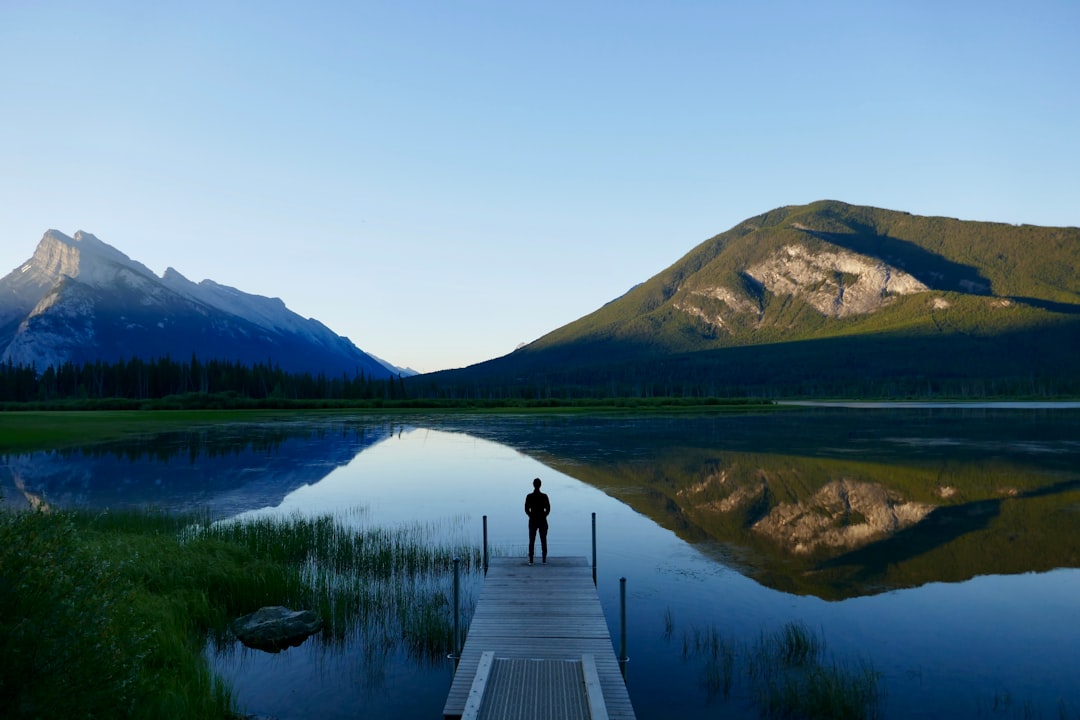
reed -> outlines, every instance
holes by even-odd
[[[838,720],[860,720],[864,718],[877,718],[880,714],[880,701],[879,674],[870,666],[865,664],[851,670],[836,663],[824,664],[815,662],[794,673],[790,673],[774,679],[760,689],[759,705],[765,717],[776,718],[796,717],[805,718],[834,718]]]
[[[481,551],[461,541],[444,542],[445,528],[431,525],[388,529],[363,525],[354,513],[335,518],[257,517],[215,523],[205,514],[175,516],[153,511],[135,512],[0,513],[0,647],[0,716],[7,718],[113,716],[167,718],[225,718],[235,709],[229,690],[212,676],[203,653],[207,643],[224,653],[236,644],[228,625],[233,618],[268,604],[313,609],[323,617],[326,629],[312,640],[331,652],[356,647],[365,655],[384,658],[398,651],[424,664],[446,658],[452,635],[451,572],[454,557],[460,557],[466,572],[478,577]],[[464,614],[467,620],[476,601],[466,592]]]
[[[218,540],[247,549],[254,555],[298,571],[278,592],[288,603],[319,609],[326,625],[323,639],[339,643],[361,631],[368,635],[380,628],[398,628],[408,650],[417,657],[444,655],[452,632],[449,579],[455,557],[460,558],[465,572],[476,572],[480,562],[479,550],[462,542],[439,543],[437,526],[417,525],[398,528],[357,527],[338,518],[271,517],[265,516],[190,527],[184,541],[201,544]]]
[[[851,667],[826,658],[824,637],[800,623],[791,621],[775,632],[762,632],[755,642],[742,642],[725,636],[714,626],[692,626],[682,634],[683,661],[700,663],[702,684],[710,701],[719,697],[726,701],[738,698],[756,703],[762,718],[786,718],[790,717],[852,720],[879,717],[883,698],[880,676],[870,663],[863,662]],[[665,614],[665,624],[671,617]]]

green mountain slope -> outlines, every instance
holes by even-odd
[[[623,296],[507,356],[457,371],[426,376],[427,387],[458,393],[467,387],[505,394],[803,394],[851,392],[895,395],[930,392],[989,394],[1076,394],[1080,375],[1080,230],[964,221],[824,201],[781,208],[750,219],[698,245],[678,261]]]

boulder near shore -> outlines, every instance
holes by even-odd
[[[311,610],[293,610],[280,606],[268,606],[239,618],[233,622],[232,629],[239,640],[249,647],[275,653],[287,648],[300,645],[311,635],[322,629],[322,619]]]

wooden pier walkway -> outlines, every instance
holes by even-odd
[[[633,720],[634,714],[586,558],[549,556],[548,563],[529,566],[524,558],[492,558],[444,709],[444,718],[538,720],[545,718]]]

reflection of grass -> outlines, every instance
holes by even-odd
[[[1033,701],[1029,699],[1020,701],[1014,697],[1010,691],[1003,689],[995,690],[989,701],[980,700],[977,704],[976,718],[1001,718],[1023,720],[1041,720],[1045,717],[1039,706]],[[1059,699],[1057,705],[1055,716],[1061,720],[1067,720],[1080,717],[1080,714],[1071,709],[1064,699]]]
[[[695,626],[683,633],[683,660],[702,662],[702,683],[710,699],[744,697],[757,703],[762,716],[769,718],[871,718],[879,716],[882,693],[878,674],[871,665],[864,663],[852,670],[834,661],[826,662],[824,638],[797,622],[790,622],[777,632],[763,633],[755,643],[748,644],[724,637],[715,627],[700,628]],[[665,615],[665,623],[671,621],[670,608]]]
[[[398,650],[422,663],[446,656],[452,628],[450,565],[457,554],[468,572],[477,572],[478,550],[443,546],[434,540],[435,529],[428,526],[398,530],[350,529],[337,519],[262,519],[211,524],[204,519],[135,512],[116,513],[0,513],[0,679],[0,717],[84,717],[223,718],[232,709],[231,693],[213,678],[202,652],[208,637],[220,648],[230,647],[229,620],[266,604],[315,609],[327,625],[317,641],[333,647],[359,642],[360,652],[385,658]]]

